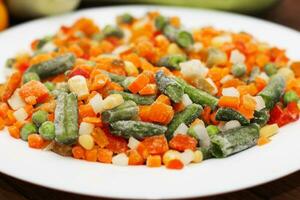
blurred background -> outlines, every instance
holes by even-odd
[[[125,4],[161,4],[171,6],[180,6],[198,8],[202,8],[215,9],[246,14],[265,19],[286,25],[295,29],[300,30],[300,24],[299,20],[300,12],[300,0],[0,0],[0,31],[26,21],[36,18],[52,15],[56,15],[74,11],[74,10],[92,7],[107,6]]]

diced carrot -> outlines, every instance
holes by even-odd
[[[256,63],[259,67],[263,67],[270,61],[269,57],[265,54],[261,54],[263,53],[259,54],[256,56]]]
[[[161,156],[159,155],[149,155],[147,158],[146,165],[149,167],[160,167],[161,165]]]
[[[195,150],[197,145],[197,140],[194,138],[190,136],[181,134],[177,134],[170,140],[169,144],[170,148],[175,150],[182,151],[186,150],[187,149]]]
[[[14,118],[13,111],[12,110],[8,110],[7,115],[7,117],[3,119],[5,120],[5,125],[8,126],[13,125],[16,121],[15,116]]]
[[[174,111],[177,112],[179,112],[185,109],[185,105],[181,102],[177,103],[175,103],[173,107],[174,107]]]
[[[145,59],[141,59],[141,63],[140,61],[141,65],[140,63],[140,68],[145,71],[153,71],[154,70],[154,66],[149,62]]]
[[[9,126],[8,129],[9,134],[13,137],[17,139],[21,138],[20,137],[20,129],[18,127],[14,126]]]
[[[3,102],[7,101],[18,87],[20,84],[22,78],[22,74],[18,71],[16,72],[14,72],[9,78],[7,82],[4,87],[2,94],[2,100]]]
[[[29,116],[31,116],[34,110],[33,106],[28,104],[24,107],[24,108],[28,115]]]
[[[210,122],[214,125],[218,125],[219,123],[220,122],[216,120],[216,111],[214,112],[210,115]]]
[[[122,56],[122,60],[123,58],[124,60],[132,62],[136,67],[140,67],[141,66],[141,62],[140,58],[137,54],[133,53],[129,53],[131,54],[126,54]]]
[[[293,71],[296,77],[296,78],[300,77],[300,62],[298,61],[299,62],[294,62],[291,64],[291,68]]]
[[[185,166],[184,165],[179,159],[172,159],[174,160],[170,160],[167,164],[166,167],[169,169],[181,169]]]
[[[7,115],[8,109],[9,111],[9,105],[8,107],[7,103],[1,102],[0,105],[0,117],[1,117],[5,118]]]
[[[256,95],[258,91],[255,85],[255,84],[252,83],[248,85],[242,85],[237,87],[238,90],[241,96],[248,94],[252,95],[252,96]]]
[[[158,136],[153,136],[145,138],[141,143],[143,144],[148,152],[153,155],[161,155],[169,149],[167,141],[164,135],[156,135]]]
[[[252,119],[254,116],[254,109],[250,109],[246,108],[243,104],[242,107],[241,105],[239,109],[238,109],[241,114],[248,119]]]
[[[95,143],[101,148],[102,148],[106,147],[109,143],[108,138],[105,133],[101,128],[95,128],[93,133],[92,131],[92,134],[91,134],[94,139]]]
[[[141,156],[145,159],[147,159],[147,158],[149,155],[149,153],[145,145],[146,144],[144,144],[140,142],[138,145],[136,150],[138,151]]]
[[[137,76],[135,80],[128,86],[128,91],[129,89],[132,93],[136,94],[137,93],[145,87],[150,81],[149,77],[148,76],[144,74],[139,74],[141,75]]]
[[[156,100],[155,102],[159,102],[169,105],[171,105],[171,102],[169,97],[163,94],[161,94]]]
[[[99,148],[98,151],[98,161],[102,163],[111,163],[112,161],[113,152],[111,150]]]
[[[19,129],[23,128],[21,127],[26,123],[23,121],[17,121],[12,125],[18,128]]]
[[[94,148],[90,150],[86,150],[85,153],[85,160],[92,162],[96,162],[98,157],[98,152],[96,148]]]
[[[172,119],[174,115],[174,111],[172,107],[166,104],[158,102],[154,102],[150,107],[150,110],[148,116],[149,120],[153,122],[156,122],[164,124],[168,124]]]
[[[102,126],[102,122],[100,116],[99,118],[97,117],[86,117],[81,120],[84,122],[91,123],[98,127],[101,127]]]
[[[69,46],[68,49],[69,51],[73,53],[78,57],[82,57],[84,55],[84,51],[82,50],[78,44],[73,44]]]
[[[19,93],[22,98],[26,101],[27,98],[32,96],[36,97],[37,103],[38,103],[42,102],[46,100],[48,96],[49,95],[48,90],[45,86],[45,85],[38,81],[32,80],[28,82],[21,87]]]
[[[128,164],[131,165],[140,165],[144,164],[144,160],[142,156],[139,154],[137,150],[130,150],[129,155],[129,159]]]
[[[0,118],[0,130],[3,130],[5,126],[5,122],[1,116]]]
[[[152,107],[148,106],[139,106],[139,116],[142,121],[150,121],[149,116],[150,108]]]
[[[255,80],[255,84],[257,89],[257,92],[259,92],[265,88],[266,84],[267,84],[265,80],[259,77],[258,76]]]
[[[144,95],[153,95],[157,93],[157,86],[154,84],[147,84],[144,88],[139,91],[139,94]]]
[[[270,142],[270,139],[267,137],[259,137],[258,142],[257,140],[257,145],[260,146],[264,145]]]
[[[181,23],[180,22],[180,18],[176,16],[172,16],[174,17],[170,17],[170,24],[175,27],[178,28],[179,28]]]
[[[43,148],[44,144],[44,140],[43,139],[39,134],[30,134],[28,137],[28,143],[29,147],[39,149]]]
[[[210,123],[211,109],[209,106],[205,106],[201,115],[202,118],[206,124],[209,124]]]
[[[246,84],[242,81],[236,78],[226,81],[223,85],[223,88],[234,87],[236,88],[237,87],[241,85],[245,85]]]
[[[72,149],[72,154],[74,158],[79,159],[85,159],[85,149],[78,145],[79,146],[74,146]]]
[[[242,98],[242,102],[241,102],[243,106],[247,109],[251,110],[255,110],[256,105],[256,101],[249,95],[244,95]]]
[[[54,120],[54,113],[49,113],[48,116],[48,120],[53,122]]]
[[[96,115],[91,105],[90,104],[86,104],[84,105],[80,105],[79,108],[79,115],[81,118],[90,117],[96,117]]]
[[[108,139],[109,143],[106,147],[108,149],[115,153],[121,153],[126,152],[128,148],[127,143],[127,142],[124,138],[112,135],[112,134],[108,132],[110,131],[105,131],[106,135]]]
[[[198,118],[196,118],[190,125],[190,127],[192,127],[199,124],[203,124],[203,121]]]
[[[226,96],[222,96],[219,100],[218,106],[219,105],[221,107],[228,107],[236,109],[238,109],[240,104],[240,99],[237,97]]]
[[[59,74],[61,75],[58,75],[54,77],[51,79],[50,78],[51,82],[56,83],[64,82],[66,80],[66,76],[63,74]]]
[[[109,77],[107,75],[103,74],[97,74],[94,78],[91,85],[91,90],[99,90],[103,88],[109,81]]]

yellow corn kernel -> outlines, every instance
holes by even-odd
[[[89,91],[85,77],[84,77],[80,75],[75,75],[77,76],[74,76],[68,80],[68,85],[71,91],[78,95],[79,98],[83,98],[89,95]]]
[[[264,137],[268,138],[272,136],[278,132],[279,130],[279,128],[277,124],[273,124],[271,125],[267,125],[261,128],[260,131],[260,137]]]
[[[291,80],[295,78],[294,72],[289,68],[285,67],[284,68],[280,68],[278,71],[278,75],[279,74],[286,80]]]
[[[168,46],[167,53],[168,54],[172,55],[177,54],[184,54],[184,53],[180,48],[179,46],[178,48],[178,45],[174,43],[172,43]]]
[[[125,70],[128,76],[136,76],[140,73],[139,72],[137,68],[132,62],[128,61],[124,61],[125,66]]]
[[[167,165],[169,161],[176,159],[181,160],[181,155],[178,151],[172,150],[168,150],[168,151],[164,153],[163,157],[163,161],[164,165]]]
[[[195,163],[199,163],[203,161],[203,154],[200,150],[196,150],[194,153],[194,157],[193,162]]]
[[[94,140],[92,136],[90,135],[80,135],[78,139],[79,144],[84,148],[87,150],[91,150],[94,146]]]
[[[103,110],[106,110],[111,109],[118,106],[124,102],[124,100],[122,96],[123,95],[117,94],[112,94],[110,95],[103,100]]]

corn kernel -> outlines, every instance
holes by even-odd
[[[80,135],[78,139],[79,144],[84,148],[87,150],[91,150],[94,146],[94,140],[92,136],[90,135]]]
[[[139,72],[137,68],[132,62],[128,61],[124,61],[125,66],[125,70],[128,76],[136,76],[140,73]]]
[[[203,154],[200,150],[196,150],[194,153],[194,157],[193,162],[195,163],[199,163],[203,161]]]
[[[268,138],[272,136],[278,132],[279,130],[279,128],[277,124],[273,124],[271,125],[267,125],[261,128],[260,131],[260,137],[264,137]]]
[[[80,75],[75,75],[77,76],[74,76],[68,80],[68,85],[71,91],[78,95],[79,98],[82,98],[88,95],[89,93],[89,91],[85,77],[84,77]]]
[[[184,54],[184,52],[179,48],[177,44],[173,43],[172,43],[168,46],[167,53],[168,54],[172,55],[177,54]]]
[[[172,150],[168,150],[168,151],[164,153],[163,158],[163,162],[166,166],[167,165],[169,161],[176,159],[181,160],[181,155],[178,151]]]

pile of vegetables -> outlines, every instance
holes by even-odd
[[[117,17],[117,25],[108,25],[102,29],[89,19],[83,17],[70,26],[62,26],[56,34],[32,41],[32,53],[22,54],[7,60],[7,66],[13,71],[5,84],[1,85],[0,128],[8,127],[9,134],[14,138],[27,141],[30,148],[50,150],[61,155],[94,162],[109,163],[117,165],[146,165],[151,168],[163,165],[171,169],[180,169],[193,162],[198,163],[205,159],[226,157],[242,151],[255,145],[262,145],[270,142],[270,137],[278,132],[278,128],[299,119],[300,71],[300,62],[290,62],[284,51],[257,40],[247,33],[234,33],[207,27],[199,28],[192,31],[187,30],[182,26],[178,17],[165,17],[156,12],[150,12],[138,19],[129,14],[124,14]]]

